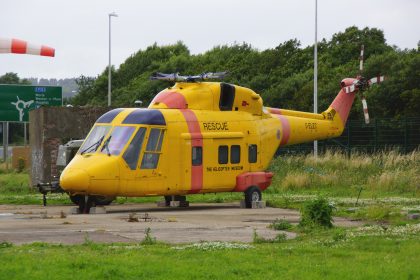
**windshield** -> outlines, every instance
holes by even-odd
[[[112,131],[110,136],[107,139],[105,143],[101,149],[101,152],[110,155],[119,155],[122,150],[130,138],[133,133],[135,129],[135,127],[131,126],[116,126]]]
[[[88,136],[88,137],[84,142],[79,151],[80,154],[88,153],[92,153],[96,151],[100,145],[103,140],[103,139],[110,129],[112,127],[108,125],[96,125],[91,131]]]

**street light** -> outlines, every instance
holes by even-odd
[[[118,15],[114,12],[108,14],[109,18],[109,56],[108,75],[108,107],[112,106],[111,105],[111,17],[118,17]]]
[[[317,37],[317,0],[315,0],[315,34],[314,53],[314,95],[313,99],[314,103],[314,113],[317,114],[318,112],[318,108],[317,79],[318,72],[317,53],[317,42],[318,44]],[[315,139],[314,144],[314,157],[317,158],[318,154],[318,143]]]

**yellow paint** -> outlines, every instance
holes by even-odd
[[[237,176],[249,172],[265,171],[280,144],[289,145],[340,136],[343,130],[345,121],[330,107],[324,112],[319,114],[263,107],[262,99],[257,93],[244,87],[234,86],[235,94],[230,111],[220,111],[221,83],[193,83],[178,83],[158,94],[147,109],[122,109],[110,123],[96,123],[93,129],[98,126],[111,126],[112,128],[105,134],[96,151],[89,151],[82,154],[83,147],[62,173],[60,183],[63,189],[71,194],[82,194],[116,196],[183,195],[190,193],[192,189],[197,188],[197,177],[201,183],[198,187],[198,193],[215,192],[227,192],[235,190]],[[137,110],[145,110],[146,114],[156,110],[161,113],[165,121],[165,125],[136,124],[123,124],[125,118]],[[134,130],[117,155],[107,155],[106,142],[113,131],[118,128]],[[135,168],[130,168],[123,156],[136,134],[142,128],[145,134]],[[160,151],[145,151],[153,129],[159,132],[163,139]],[[192,146],[202,146],[202,165],[198,167],[192,166]],[[156,168],[145,169],[141,167],[142,161],[146,156],[150,158],[154,156],[159,156]],[[219,146],[228,146],[228,163],[219,163]],[[257,161],[252,163],[248,161],[250,145],[257,145]],[[238,144],[240,151],[240,162],[231,164],[232,149],[236,151]],[[180,97],[179,102],[169,102],[161,96]],[[194,126],[200,130],[191,133]]]

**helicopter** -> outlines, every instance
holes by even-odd
[[[268,188],[272,181],[273,173],[267,171],[269,164],[279,147],[341,136],[356,94],[361,94],[366,122],[369,121],[366,102],[363,92],[372,85],[384,81],[384,76],[367,79],[362,76],[363,66],[363,46],[360,58],[360,71],[356,78],[347,78],[340,81],[341,88],[336,97],[326,110],[320,114],[267,107],[263,106],[263,101],[260,95],[248,88],[222,82],[208,81],[214,79],[224,79],[226,72],[208,73],[192,76],[183,76],[176,73],[169,74],[155,73],[150,79],[176,82],[173,86],[163,90],[156,95],[147,108],[116,108],[99,117],[76,155],[63,171],[60,178],[60,187],[69,194],[73,201],[78,201],[80,211],[86,214],[95,202],[95,197],[129,197],[164,196],[167,207],[174,201],[185,202],[186,195],[225,192],[244,192],[245,207],[251,208],[254,203],[262,200],[261,192]]]

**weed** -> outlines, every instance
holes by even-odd
[[[94,243],[92,239],[90,237],[88,232],[85,232],[84,237],[84,241],[82,245],[87,246],[89,246],[93,244]]]
[[[275,238],[271,239],[262,237],[263,236],[258,235],[258,234],[255,228],[253,232],[253,242],[254,244],[271,243],[279,243],[283,242],[287,240],[287,235],[284,233],[277,234]]]
[[[334,207],[327,199],[320,197],[316,199],[308,202],[307,201],[301,209],[301,220],[299,225],[304,228],[310,228],[319,226],[322,227],[329,228],[333,226],[332,221],[332,214]]]
[[[217,250],[236,249],[240,249],[242,250],[255,248],[253,246],[246,244],[235,243],[225,242],[213,241],[215,242],[208,242],[204,241],[204,242],[195,243],[188,245],[172,247],[172,249],[179,250],[193,249],[203,251],[213,251]]]
[[[5,241],[1,242],[0,243],[0,249],[7,248],[9,248],[13,246],[13,244],[9,242]]]
[[[24,158],[20,157],[18,158],[17,167],[17,172],[20,173],[24,171],[26,166],[26,163]]]
[[[271,228],[277,230],[287,230],[292,228],[292,225],[287,220],[281,219],[276,219],[273,223],[268,226]]]
[[[399,209],[388,205],[381,204],[377,204],[375,205],[371,205],[364,208],[359,209],[355,214],[354,216],[357,218],[372,220],[377,221],[386,221],[390,219],[391,218],[397,218],[401,217],[401,214]]]
[[[156,238],[151,235],[151,230],[149,227],[145,229],[145,235],[144,239],[139,243],[142,245],[152,245],[157,243]]]

